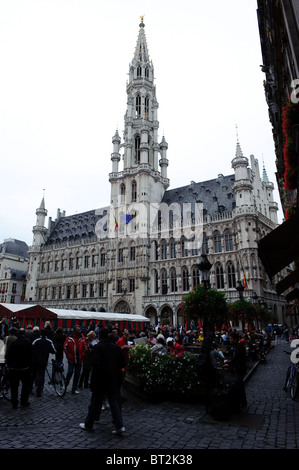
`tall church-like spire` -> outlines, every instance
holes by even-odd
[[[154,82],[154,68],[149,53],[145,32],[145,26],[142,15],[139,27],[139,32],[133,58],[129,66],[129,79],[127,83],[127,107],[124,119],[125,124],[123,138],[123,142],[117,141],[118,149],[123,149],[123,170],[119,171],[118,164],[119,158],[115,136],[112,140],[114,146],[111,158],[113,163],[112,173],[110,173],[111,191],[111,203],[115,204],[120,195],[126,203],[137,202],[161,202],[163,196],[170,183],[167,177],[168,160],[166,154],[168,148],[164,136],[162,142],[158,142],[158,131],[159,127],[158,110],[159,105],[156,96],[156,88]],[[132,184],[135,189],[132,193]]]

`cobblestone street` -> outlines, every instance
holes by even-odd
[[[293,401],[283,389],[285,375],[290,358],[283,350],[290,350],[290,344],[282,341],[280,345],[275,345],[268,355],[266,364],[259,364],[255,371],[246,384],[248,409],[240,414],[232,416],[228,422],[218,422],[205,413],[203,404],[177,403],[173,402],[151,403],[144,401],[125,390],[126,400],[123,405],[123,412],[126,429],[126,433],[119,437],[112,435],[113,426],[109,410],[103,411],[99,422],[95,426],[95,432],[87,432],[79,428],[79,423],[84,421],[89,401],[90,393],[88,389],[82,390],[79,395],[73,395],[68,391],[64,398],[58,398],[53,390],[48,384],[41,399],[31,395],[29,408],[12,409],[11,404],[4,399],[0,400],[0,429],[2,449],[104,449],[115,453],[119,450],[158,450],[161,454],[161,450],[234,449],[299,449],[299,400]]]

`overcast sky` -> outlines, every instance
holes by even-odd
[[[164,134],[168,144],[170,189],[214,178],[220,173],[227,175],[233,173],[231,164],[236,148],[236,124],[243,154],[248,157],[252,154],[259,160],[261,174],[264,161],[269,179],[276,185],[274,144],[263,87],[264,74],[260,68],[262,61],[255,0],[188,0],[182,1],[170,0],[0,0],[0,145],[1,171],[0,242],[9,237],[22,240],[31,245],[33,237],[32,228],[36,221],[35,212],[44,194],[48,215],[55,219],[58,207],[69,215],[103,207],[110,204],[110,187],[108,175],[111,170],[112,137],[117,129],[123,135],[126,106],[126,82],[139,31],[140,16],[144,15],[145,30],[149,51],[154,67],[158,102],[159,140]],[[279,203],[278,190],[273,195]]]

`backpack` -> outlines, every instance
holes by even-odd
[[[196,362],[197,374],[198,379],[204,381],[208,376],[210,372],[212,366],[210,361],[210,357],[208,353],[200,352],[197,356]]]

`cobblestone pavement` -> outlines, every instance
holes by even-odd
[[[100,422],[95,424],[95,432],[87,432],[79,428],[79,423],[84,421],[90,397],[90,390],[81,390],[79,395],[74,395],[69,392],[62,399],[56,396],[54,391],[48,384],[41,398],[31,395],[29,408],[12,409],[11,404],[4,399],[0,399],[0,425],[1,449],[104,449],[115,452],[123,450],[152,450],[161,453],[167,451],[201,449],[299,449],[299,398],[294,402],[283,389],[284,380],[290,357],[283,352],[290,349],[290,344],[282,341],[280,345],[276,345],[269,353],[265,365],[260,363],[246,385],[248,409],[240,414],[232,416],[228,422],[220,422],[207,415],[202,404],[169,402],[157,403],[149,403],[125,390],[126,400],[123,405],[123,412],[126,429],[126,433],[121,436],[112,435],[113,427],[110,410],[102,411]]]

